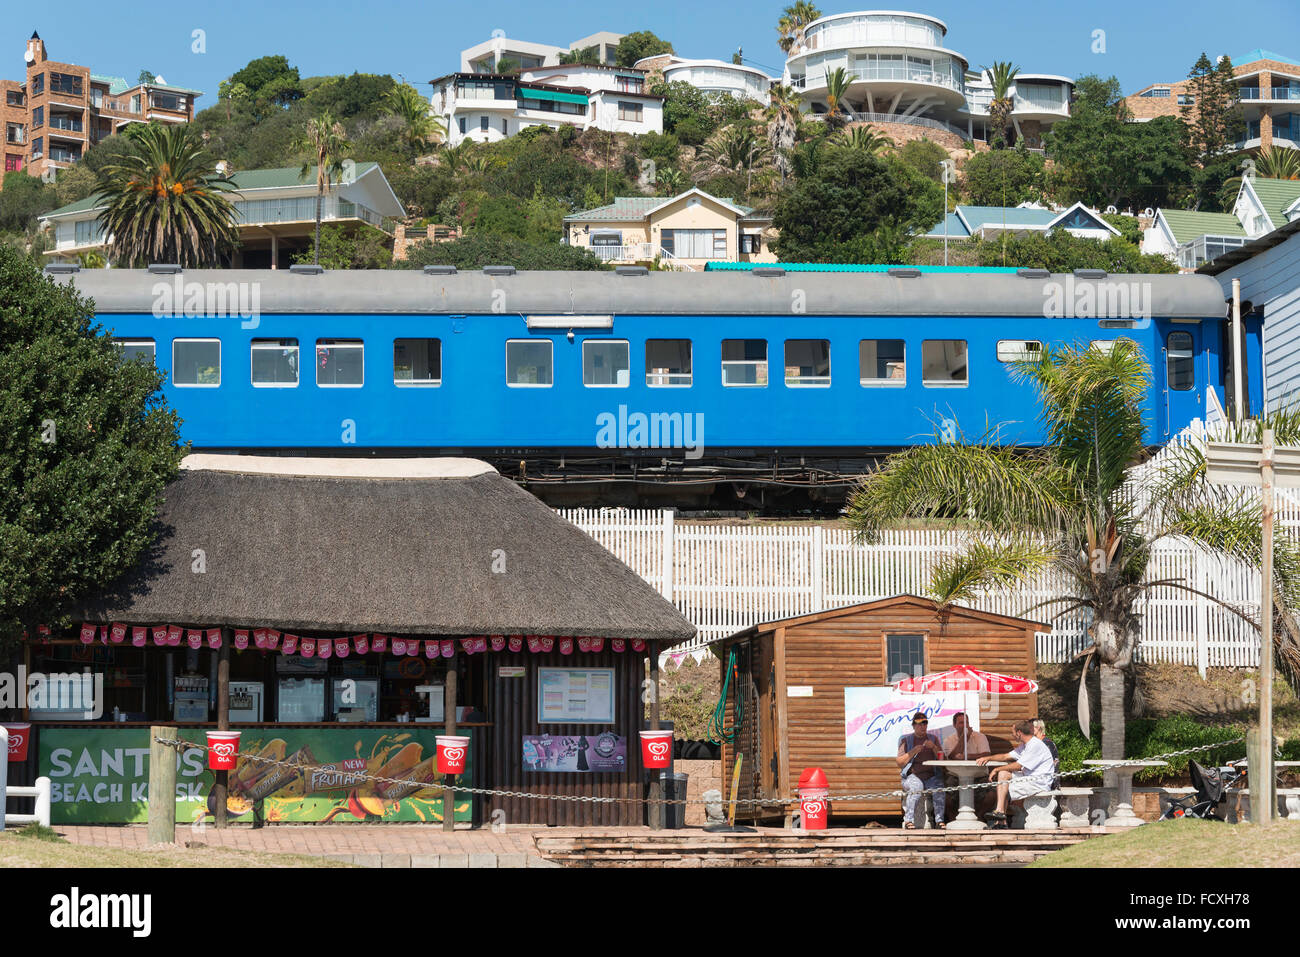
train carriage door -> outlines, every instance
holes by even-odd
[[[1188,325],[1175,328],[1165,334],[1161,352],[1164,367],[1163,384],[1164,419],[1162,429],[1164,439],[1168,439],[1188,425],[1192,419],[1204,417],[1200,393],[1197,387],[1200,327]]]

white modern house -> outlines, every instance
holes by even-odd
[[[573,64],[529,68],[513,75],[458,73],[432,80],[431,111],[446,125],[450,147],[468,139],[474,142],[498,142],[532,126],[591,128],[634,134],[663,131],[663,98],[646,93],[646,71],[608,66]]]
[[[624,35],[603,31],[576,40],[566,47],[507,38],[502,30],[498,34],[461,52],[460,73],[498,73],[501,60],[509,60],[522,69],[558,65],[562,55],[596,47],[599,63],[615,65],[615,49]]]
[[[669,54],[644,58],[636,63],[637,68],[661,71],[665,82],[684,82],[706,93],[724,93],[739,99],[751,99],[768,106],[770,88],[774,80],[759,69],[715,59],[688,59]]]
[[[967,57],[946,45],[947,26],[942,20],[925,14],[896,11],[860,11],[825,16],[806,26],[801,41],[790,49],[781,80],[802,94],[807,111],[814,116],[827,112],[827,76],[842,67],[852,78],[841,105],[853,120],[882,124],[895,123],[945,131],[965,140],[986,140],[988,109],[993,94],[986,72],[972,72]],[[1073,82],[1066,77],[1049,74],[1022,73],[1014,84],[1012,123],[1030,148],[1041,148],[1041,135],[1057,120],[1068,116]]]

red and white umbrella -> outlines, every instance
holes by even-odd
[[[985,671],[962,665],[946,671],[922,676],[903,679],[895,683],[896,690],[909,694],[922,694],[940,692],[976,691],[991,694],[1032,694],[1038,691],[1038,683],[1026,678]]]

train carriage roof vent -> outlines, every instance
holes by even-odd
[[[648,267],[635,265],[621,265],[615,267],[615,274],[622,276],[643,276],[648,275]]]
[[[888,275],[895,278],[917,278],[921,276],[921,270],[916,268],[889,268]]]
[[[1049,278],[1051,274],[1049,270],[1040,268],[1021,268],[1017,270],[1016,275],[1021,278],[1034,279],[1044,279]]]
[[[48,275],[55,274],[74,274],[81,272],[81,265],[78,263],[63,263],[51,262],[44,265],[43,272]]]
[[[483,274],[491,276],[509,276],[516,274],[516,267],[509,265],[490,265],[483,268]]]
[[[183,272],[183,267],[179,264],[157,263],[152,263],[148,265],[148,272],[152,274],[160,274],[164,275],[177,274]]]
[[[424,275],[457,275],[457,269],[454,265],[442,264],[433,264],[429,265],[425,265],[422,270]]]
[[[325,271],[323,266],[316,264],[294,264],[290,266],[290,273],[298,275],[321,275]]]
[[[786,270],[779,267],[766,266],[755,268],[751,270],[751,275],[767,278],[781,277],[786,275]]]
[[[1077,278],[1098,280],[1107,278],[1108,274],[1106,270],[1096,269],[1075,269],[1072,274]]]

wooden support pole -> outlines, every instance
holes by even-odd
[[[176,767],[179,753],[175,747],[161,743],[158,739],[177,740],[177,731],[176,727],[160,726],[150,726],[150,757],[148,793],[148,814],[147,831],[149,844],[171,844],[175,842],[176,802]]]
[[[444,714],[445,719],[444,734],[454,736],[457,732],[456,714],[457,704],[457,672],[456,665],[458,658],[454,656],[448,660],[445,684]],[[454,775],[446,775],[443,796],[443,831],[454,831],[455,823],[455,800]]]
[[[230,648],[232,637],[230,629],[222,627],[221,643],[218,653],[217,684],[217,724],[220,731],[229,731],[229,684]],[[215,782],[214,786],[215,800],[214,816],[216,829],[224,829],[227,825],[228,770],[215,771]]]
[[[647,642],[650,656],[651,705],[650,730],[660,730],[660,675],[658,650],[654,644]],[[651,802],[648,816],[651,829],[662,830],[666,817],[666,809],[664,805]],[[660,801],[664,798],[663,778],[664,772],[660,769],[652,778],[650,789],[650,797],[652,802]]]

